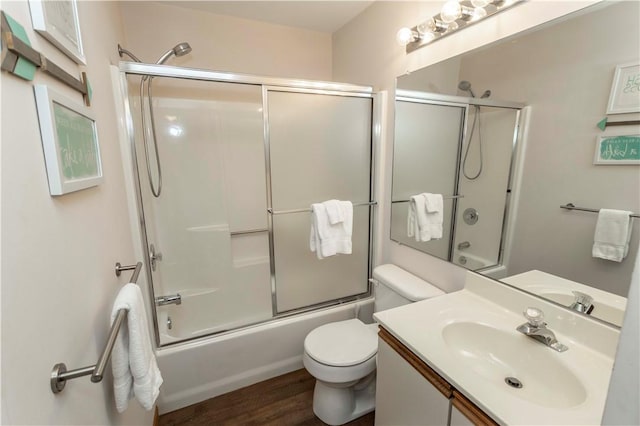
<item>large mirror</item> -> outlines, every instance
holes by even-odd
[[[640,219],[633,218],[628,252],[621,261],[606,260],[592,255],[599,208],[640,212],[640,166],[631,164],[594,164],[596,146],[601,137],[640,135],[640,126],[632,124],[611,125],[611,122],[639,120],[640,113],[606,114],[616,67],[640,63],[640,32],[637,19],[640,14],[639,2],[604,2],[542,26],[397,78],[393,175],[391,239],[580,311],[620,326],[640,236]],[[443,195],[441,211],[442,233],[436,239],[420,234],[415,212],[421,196]],[[640,109],[640,81],[634,87]],[[603,131],[598,125],[605,117],[609,120]],[[571,202],[577,209],[566,208]]]

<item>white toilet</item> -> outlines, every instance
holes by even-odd
[[[375,409],[375,379],[378,324],[364,324],[357,318],[323,325],[311,331],[307,336],[304,343],[303,363],[308,372],[317,379],[314,391],[313,408],[315,415],[324,422],[330,425],[341,425],[370,412]],[[373,272],[374,284],[374,311],[377,312],[444,294],[443,291],[410,273],[394,265],[387,264],[376,267]]]

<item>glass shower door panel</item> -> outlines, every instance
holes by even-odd
[[[467,137],[462,150],[467,151],[467,144],[471,143],[466,164],[467,175],[473,177],[480,168],[480,160],[482,156],[482,171],[475,181],[467,178],[460,172],[459,191],[466,196],[459,200],[459,206],[457,211],[456,230],[454,245],[456,249],[452,261],[473,270],[495,265],[499,263],[507,193],[518,113],[516,109],[484,107],[480,107],[480,131],[476,128],[470,143]],[[463,217],[465,211],[472,208],[479,214],[477,223],[466,223]],[[475,111],[471,108],[470,116],[467,121],[471,125]],[[469,247],[458,250],[459,245],[468,241]],[[483,146],[480,154],[480,142]]]
[[[458,155],[462,132],[462,123],[464,115],[464,107],[403,101],[396,101],[396,121],[395,130],[392,198],[391,239],[448,261],[452,222],[452,212],[455,200],[445,197],[456,194],[456,186]],[[419,242],[408,236],[407,220],[410,197],[425,192],[445,195],[443,210],[443,235],[441,239]]]
[[[272,316],[267,232],[245,234],[241,231],[267,229],[261,89],[255,86],[161,78],[153,78],[153,99],[156,135],[162,173],[162,190],[159,198],[153,197],[149,188],[141,125],[136,126],[136,149],[148,240],[162,256],[152,274],[155,296],[181,294],[182,304],[157,307],[160,336],[163,344],[235,328],[267,319]],[[152,150],[149,156],[154,183],[158,178],[155,155]],[[132,112],[139,118],[139,96],[131,100]],[[138,93],[139,80],[129,88],[131,94]],[[149,138],[149,148],[153,150],[153,141]]]
[[[273,234],[277,312],[284,312],[366,292],[368,287],[369,206],[354,206],[353,253],[349,255],[339,255],[319,260],[309,247],[311,217],[309,212],[277,214],[281,210],[309,208],[311,204],[331,199],[348,200],[356,204],[368,202],[370,197],[371,131],[372,98],[310,93],[282,92],[272,90],[267,93],[271,178],[272,209],[276,212],[273,216]]]

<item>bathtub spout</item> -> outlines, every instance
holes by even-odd
[[[178,294],[174,295],[159,296],[155,298],[155,302],[157,306],[162,306],[171,304],[180,305],[181,303],[181,296],[178,292]]]

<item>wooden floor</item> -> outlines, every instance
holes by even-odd
[[[313,413],[312,407],[313,391],[315,379],[302,369],[297,371],[281,376],[187,407],[160,416],[159,422],[160,426],[179,425],[276,425],[280,426],[293,425],[325,425]],[[370,426],[374,424],[374,412],[348,423],[349,426]]]

